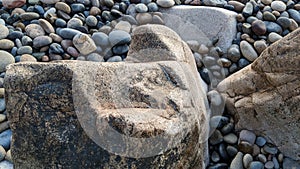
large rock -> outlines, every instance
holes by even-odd
[[[236,130],[245,129],[252,130],[267,137],[272,142],[287,156],[295,160],[300,160],[300,105],[300,53],[299,49],[300,41],[300,28],[282,39],[273,44],[263,52],[259,58],[250,65],[238,72],[232,75],[220,83],[218,87],[219,91],[223,92],[227,102],[227,106],[230,112],[234,114],[236,122]]]
[[[10,66],[6,73],[5,84],[7,95],[7,111],[13,133],[12,142],[12,154],[15,168],[122,168],[205,168],[204,161],[207,157],[207,151],[208,119],[206,111],[207,100],[200,83],[199,76],[195,72],[194,61],[190,63],[179,57],[193,58],[193,55],[183,55],[179,53],[175,57],[182,61],[160,61],[144,63],[102,63],[73,61],[52,63],[20,63]]]
[[[216,45],[220,47],[223,51],[227,51],[236,35],[236,13],[225,9],[215,7],[189,6],[182,5],[178,6],[175,6],[171,8],[161,8],[160,10],[163,14],[163,18],[165,25],[172,29],[179,34],[182,39],[186,41],[191,40],[196,40],[203,44],[209,43],[211,39],[216,37],[220,39]]]

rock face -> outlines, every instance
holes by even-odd
[[[186,41],[191,40],[196,40],[202,44],[206,44],[211,39],[215,37],[220,38],[216,46],[219,46],[223,51],[227,51],[236,35],[236,13],[231,11],[219,8],[214,7],[192,6],[188,6],[180,5],[165,9],[161,8],[160,10],[163,14],[163,19],[166,25],[180,35],[181,38]]]
[[[73,61],[52,63],[19,63],[10,66],[6,73],[5,84],[7,95],[7,110],[13,133],[12,140],[12,155],[15,168],[136,168],[205,168],[204,159],[206,158],[208,126],[206,110],[207,101],[199,80],[199,75],[195,73],[196,69],[194,62],[187,62],[193,58],[191,52],[186,55],[179,53],[173,56],[179,60],[168,60],[162,56],[161,61],[142,63],[102,63]],[[151,30],[156,26],[148,25],[144,30]],[[149,37],[149,41],[163,40]],[[166,43],[158,41],[158,45]],[[183,55],[186,59],[181,58]]]
[[[227,108],[234,114],[236,122],[236,126],[237,130],[244,129],[252,130],[267,137],[272,142],[287,156],[295,160],[300,160],[300,134],[299,130],[300,126],[300,104],[300,54],[299,50],[300,40],[300,29],[298,29],[275,43],[265,50],[258,59],[250,65],[221,82],[218,87],[218,90],[224,93],[227,101]]]

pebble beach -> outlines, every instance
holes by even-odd
[[[223,8],[236,13],[237,33],[228,50],[224,51],[219,47],[215,45],[218,41],[217,37],[204,44],[191,40],[186,42],[193,53],[199,74],[208,87],[207,95],[211,105],[221,99],[220,95],[213,90],[219,81],[213,81],[212,78],[227,77],[250,64],[269,46],[298,28],[300,23],[300,1],[294,0],[180,0],[68,0],[0,0],[0,138],[0,168],[7,169],[13,168],[10,146],[12,133],[10,129],[5,102],[5,90],[3,83],[7,65],[20,62],[49,62],[59,60],[75,60],[99,62],[122,62],[126,57],[130,47],[131,33],[137,26],[147,24],[159,24],[164,25],[163,14],[159,9],[182,5],[187,5]],[[210,120],[210,126],[215,129],[208,140],[209,146],[209,162],[207,169],[274,169],[285,168],[291,162],[271,143],[264,137],[247,130],[235,131],[234,117],[225,110],[221,113],[212,116]],[[212,64],[218,66],[212,68]]]

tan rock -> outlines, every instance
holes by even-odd
[[[23,6],[26,2],[26,0],[2,0],[2,2],[3,6],[8,8],[10,9],[17,8]]]
[[[244,129],[253,130],[258,134],[262,134],[277,146],[284,155],[295,160],[300,160],[300,136],[299,132],[300,124],[300,104],[300,54],[299,50],[300,40],[300,28],[268,47],[255,62],[221,82],[218,87],[219,91],[223,92],[227,102],[227,106],[231,113],[235,115],[236,127],[239,130]]]

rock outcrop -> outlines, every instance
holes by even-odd
[[[76,61],[46,63],[21,63],[10,65],[6,73],[5,84],[7,95],[7,111],[13,133],[12,140],[12,155],[15,168],[139,168],[187,168],[194,169],[205,168],[204,161],[207,157],[208,117],[206,110],[207,101],[199,80],[192,54],[174,53],[174,57],[179,60],[158,59],[154,62],[140,63],[101,63]],[[150,37],[147,42],[141,40],[141,43],[149,43],[152,39],[159,44],[161,40],[165,46],[170,46],[162,39],[154,39]],[[143,30],[150,30],[156,26],[148,25]],[[187,46],[178,39],[182,45]]]
[[[300,104],[300,47],[300,30],[299,28],[282,39],[273,44],[262,53],[261,56],[250,65],[238,72],[232,75],[220,83],[218,87],[219,91],[223,92],[226,99],[227,107],[232,114],[234,114],[237,130],[246,129],[255,131],[258,134],[262,134],[277,146],[282,151],[284,155],[296,160],[300,160]]]

